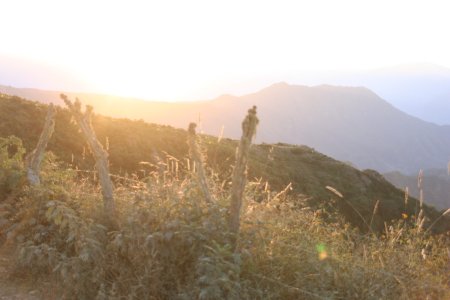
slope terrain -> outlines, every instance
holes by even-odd
[[[447,213],[439,213],[425,205],[418,215],[418,201],[410,197],[405,203],[402,192],[391,185],[377,172],[368,170],[363,172],[307,147],[279,143],[253,145],[249,154],[249,174],[239,215],[232,211],[230,186],[244,183],[243,178],[230,177],[237,141],[204,135],[198,136],[200,148],[205,150],[207,184],[203,184],[187,155],[185,130],[123,119],[95,116],[91,123],[110,155],[116,212],[109,213],[105,209],[91,155],[66,109],[58,109],[55,132],[42,165],[39,185],[29,184],[26,179],[25,145],[29,152],[39,135],[47,107],[43,104],[1,94],[0,101],[0,227],[0,298],[5,299],[341,299],[449,299],[448,234],[436,234],[450,229]],[[230,220],[238,216],[239,231],[231,231]],[[203,188],[207,185],[213,199],[209,202]]]
[[[374,220],[374,227],[383,228],[383,222],[399,218],[404,211],[412,215],[417,209],[417,202],[413,198],[405,208],[403,192],[386,181],[381,175],[374,171],[360,171],[347,164],[337,161],[306,146],[279,144],[260,144],[252,148],[250,162],[250,177],[258,180],[256,187],[260,194],[258,202],[264,197],[265,183],[268,182],[269,189],[279,190],[292,183],[293,193],[306,195],[311,198],[311,204],[320,207],[336,206],[354,223],[364,228],[371,217],[376,200],[380,201],[378,213]],[[186,130],[124,119],[115,119],[98,115],[92,121],[98,136],[109,150],[111,169],[115,174],[137,173],[141,175],[156,169],[148,169],[140,162],[167,163],[174,157],[178,159],[180,164],[185,164],[188,151],[186,141]],[[36,143],[39,136],[46,110],[45,105],[5,95],[0,98],[0,110],[1,114],[0,135],[4,137],[14,135],[22,139],[26,149],[32,149]],[[75,124],[71,123],[71,119],[67,110],[59,108],[56,121],[55,133],[50,142],[48,149],[65,162],[75,168],[88,171],[93,169],[93,160]],[[222,180],[228,181],[237,143],[232,140],[203,136],[202,142],[207,152],[207,162],[210,167],[221,175]],[[331,199],[336,198],[326,187],[334,187],[344,195],[344,200],[337,202]],[[432,220],[438,215],[433,209],[426,209]],[[264,114],[260,117],[263,124]],[[362,214],[362,219],[355,210]],[[260,131],[264,130],[262,125]]]
[[[165,124],[184,129],[188,123],[194,121],[199,123],[200,131],[217,136],[223,132],[224,137],[239,138],[240,132],[240,123],[248,107],[256,104],[262,120],[256,138],[258,142],[274,143],[279,142],[306,145],[336,159],[349,162],[361,169],[371,168],[381,172],[400,171],[406,173],[415,173],[420,169],[441,168],[446,167],[450,153],[450,127],[432,124],[403,113],[366,88],[358,87],[319,86],[313,87],[288,85],[284,83],[279,83],[253,94],[237,97],[225,95],[210,101],[183,103],[174,103],[152,102],[108,96],[81,94],[68,94],[73,97],[79,97],[84,103],[93,105],[98,113],[115,117],[145,120],[152,123]],[[59,93],[25,89],[18,89],[1,87],[1,91],[46,103],[51,102],[61,104]]]

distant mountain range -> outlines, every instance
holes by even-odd
[[[68,94],[72,97],[80,97],[83,102],[94,106],[96,112],[110,116],[144,120],[153,123],[170,125],[181,128],[186,128],[189,122],[200,122],[200,127],[205,133],[219,135],[222,128],[225,137],[238,138],[241,132],[240,123],[247,109],[256,104],[261,121],[257,135],[257,142],[274,143],[280,142],[307,145],[338,160],[349,162],[361,169],[371,168],[381,172],[399,171],[408,174],[415,174],[419,169],[446,168],[450,155],[450,126],[439,126],[416,118],[402,112],[366,88],[358,87],[344,87],[324,85],[314,87],[289,85],[285,83],[278,83],[253,94],[238,97],[226,95],[210,101],[183,103],[173,103],[153,102],[108,96],[84,94]],[[53,102],[61,104],[58,92],[53,92],[30,89],[22,89],[0,86],[0,92],[35,100],[46,103]]]
[[[364,86],[372,90],[381,97],[401,110],[407,113],[433,123],[450,125],[450,78],[450,69],[436,65],[423,63],[425,64],[411,64],[379,69],[370,71],[348,72],[310,72],[302,74],[296,74],[289,77],[290,81],[313,85],[326,83],[330,84],[352,86]]]
[[[423,120],[442,125],[450,125],[450,74],[449,68],[427,63],[416,63],[363,71],[299,71],[275,75],[271,78],[265,78],[263,82],[274,82],[282,80],[294,84],[313,86],[325,84],[343,86],[363,86],[373,91],[382,98],[402,111]],[[93,89],[87,83],[55,67],[47,65],[42,65],[32,61],[25,61],[12,57],[0,56],[0,82],[19,87],[38,87],[45,90],[50,90],[54,87],[58,87],[57,90],[72,91],[88,91]],[[252,84],[255,90],[259,89],[262,85]],[[243,95],[237,89],[233,94]],[[29,89],[28,94],[34,92]]]

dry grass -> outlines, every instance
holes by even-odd
[[[432,236],[421,228],[426,217],[418,215],[417,222],[396,221],[386,224],[383,234],[363,233],[346,223],[341,215],[319,207],[311,208],[304,196],[290,195],[291,183],[281,192],[271,191],[259,181],[246,183],[246,165],[257,120],[254,109],[249,112],[233,175],[219,181],[219,176],[206,177],[202,159],[195,159],[203,172],[193,176],[191,166],[180,163],[185,159],[168,156],[163,164],[144,163],[146,177],[133,176],[114,177],[116,218],[114,230],[106,225],[101,193],[95,173],[84,173],[62,165],[49,154],[43,166],[40,186],[27,186],[22,179],[25,174],[22,158],[23,150],[18,139],[0,140],[0,187],[3,194],[1,198],[0,237],[9,245],[14,246],[16,256],[14,274],[33,278],[38,282],[50,282],[52,293],[62,299],[450,299],[449,239],[447,235]],[[345,191],[326,186],[334,201],[346,201]],[[370,230],[380,202],[375,204],[369,225],[358,209],[349,203]],[[15,145],[17,155],[10,155],[9,145]],[[191,148],[200,153],[191,134]],[[240,234],[238,244],[234,243],[236,234]]]
[[[9,234],[9,241],[17,246],[16,274],[32,276],[39,282],[50,281],[55,293],[66,299],[337,299],[433,299],[446,299],[450,298],[449,277],[448,239],[444,236],[431,236],[402,221],[389,225],[383,235],[363,234],[343,221],[340,216],[327,216],[326,211],[308,208],[303,198],[289,194],[289,188],[259,203],[249,199],[259,199],[259,182],[248,182],[244,195],[239,245],[236,254],[230,244],[230,233],[227,228],[228,190],[213,190],[216,201],[213,205],[197,201],[203,195],[195,180],[191,180],[188,170],[181,167],[176,177],[168,167],[162,175],[156,167],[141,181],[132,176],[115,179],[119,230],[109,232],[101,225],[103,208],[99,188],[91,179],[73,170],[62,168],[55,162],[47,159],[42,176],[42,188],[23,187],[13,200],[14,204],[9,220],[12,226],[2,230],[3,234]],[[333,222],[324,222],[325,218],[337,220]]]

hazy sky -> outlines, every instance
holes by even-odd
[[[302,71],[315,70],[357,70],[384,67],[405,63],[426,62],[450,67],[450,41],[448,37],[450,1],[378,0],[374,1],[354,0],[265,1],[235,0],[176,1],[100,0],[1,0],[0,84],[71,90],[84,90],[165,100],[211,98],[223,93],[238,93],[249,92]]]

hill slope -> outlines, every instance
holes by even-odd
[[[403,113],[367,89],[363,88],[324,86],[311,87],[277,84],[254,94],[225,101],[221,99],[216,101],[225,106],[225,102],[230,103],[228,107],[223,107],[222,115],[233,116],[235,107],[256,103],[262,117],[259,136],[260,141],[274,142],[281,141],[294,144],[305,144],[339,160],[351,162],[361,168],[367,168],[383,171],[401,170],[407,173],[415,172],[421,168],[433,168],[446,166],[450,148],[450,127],[440,126],[425,122]],[[212,120],[209,124],[205,122],[205,128],[213,125]],[[234,132],[236,129],[227,124],[230,131]]]
[[[366,226],[354,210],[355,207],[363,216],[366,221],[370,219],[375,201],[380,200],[379,214],[375,218],[374,225],[379,228],[383,227],[383,222],[398,218],[405,209],[403,201],[403,193],[389,183],[380,175],[373,171],[360,171],[317,152],[308,147],[282,144],[271,145],[263,144],[252,147],[250,162],[250,178],[261,178],[261,184],[255,186],[258,193],[264,198],[263,187],[266,180],[273,189],[280,189],[292,182],[294,192],[311,196],[311,205],[326,207],[335,204],[350,221],[362,227]],[[111,166],[113,173],[138,172],[142,169],[138,162],[145,161],[156,163],[155,157],[159,156],[165,162],[165,152],[179,159],[179,163],[183,165],[188,151],[186,143],[186,131],[169,127],[122,119],[115,119],[97,115],[92,122],[101,142],[108,140]],[[27,150],[33,148],[39,136],[47,106],[15,97],[3,95],[0,98],[0,136],[15,135],[22,139]],[[85,143],[77,128],[71,121],[67,110],[58,108],[55,133],[49,144],[49,149],[69,164],[80,169],[92,169],[93,163],[89,153],[83,149]],[[208,152],[208,164],[219,173],[223,180],[228,181],[237,142],[226,139],[219,141],[215,138],[204,136],[202,140]],[[332,199],[336,197],[327,190],[325,186],[331,186],[343,193],[345,199],[336,202]],[[405,210],[409,215],[416,211],[417,200],[412,199]],[[437,215],[436,211],[427,208],[426,212],[433,220]]]
[[[200,120],[200,128],[206,133],[216,135],[224,128],[224,136],[237,139],[240,134],[240,121],[243,117],[247,108],[254,104],[258,106],[258,110],[262,120],[257,135],[257,141],[266,143],[283,142],[293,144],[304,144],[341,161],[348,161],[362,169],[369,168],[382,172],[399,171],[406,173],[416,173],[418,169],[441,168],[447,165],[450,149],[450,126],[440,126],[425,122],[401,112],[366,88],[323,86],[312,87],[296,86],[280,83],[253,94],[240,97],[223,96],[211,101],[184,103],[173,103],[151,102],[107,96],[80,94],[72,94],[81,98],[83,102],[94,106],[99,113],[112,116],[143,120],[154,123],[171,125],[180,128],[185,128],[189,122]],[[0,91],[27,97],[44,102],[61,103],[58,92],[50,92],[0,87]]]

